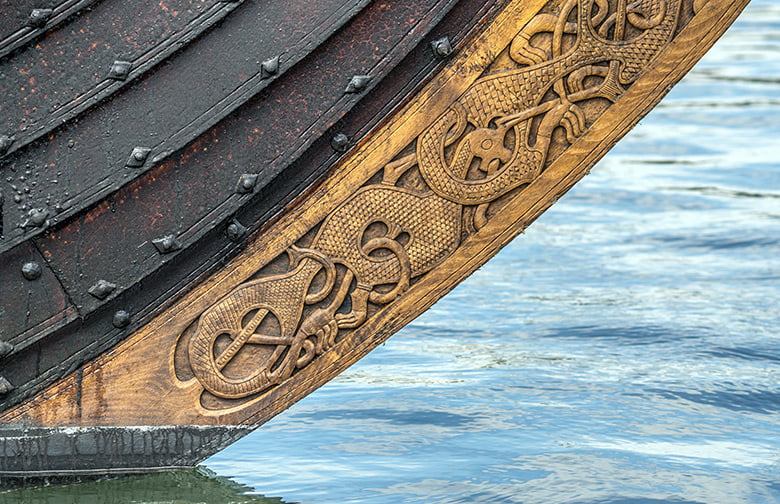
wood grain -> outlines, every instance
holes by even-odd
[[[45,425],[81,425],[262,424],[351,365],[435,302],[496,253],[578,181],[688,71],[736,17],[747,2],[652,1],[595,3],[591,0],[514,1],[416,97],[350,154],[310,196],[294,203],[280,220],[258,234],[243,254],[119,346],[27,402],[3,414],[1,421]],[[541,84],[511,87],[518,79]]]

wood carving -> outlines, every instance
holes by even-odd
[[[461,95],[391,162],[370,172],[369,182],[352,194],[310,233],[289,248],[285,271],[271,275],[262,271],[202,313],[185,352],[178,352],[177,375],[189,376],[187,366],[208,393],[221,400],[201,402],[225,407],[234,405],[229,401],[255,396],[286,380],[344,338],[347,331],[362,326],[373,312],[402,296],[417,279],[450,257],[467,237],[486,225],[505,194],[519,191],[539,176],[547,165],[576,140],[631,86],[654,56],[670,42],[691,9],[680,0],[571,0],[551,3],[522,28],[492,66]]]
[[[325,178],[253,237],[242,253],[116,347],[22,404],[3,412],[0,422],[40,425],[260,425],[348,367],[437,300],[509,242],[563,194],[683,76],[737,15],[746,2],[675,0],[521,0],[510,2],[431,80],[413,99],[359,143]]]

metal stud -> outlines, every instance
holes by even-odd
[[[142,167],[145,163],[152,149],[144,147],[136,147],[132,150],[131,154],[126,163],[126,167],[135,168]]]
[[[14,390],[14,386],[4,377],[0,375],[0,396],[5,395],[9,393]]]
[[[112,321],[113,326],[117,328],[122,328],[127,327],[130,323],[130,315],[127,311],[123,310],[118,310],[114,315]]]
[[[32,281],[39,279],[42,275],[42,269],[40,265],[36,262],[31,261],[23,264],[21,271],[25,279]]]
[[[434,56],[438,59],[444,59],[450,56],[453,52],[453,48],[450,41],[448,37],[445,36],[431,42],[431,45]]]
[[[258,175],[256,174],[242,174],[240,177],[236,187],[235,192],[239,194],[247,194],[253,192],[255,186],[257,181]]]
[[[5,135],[0,135],[0,156],[6,154],[9,150],[14,141],[12,137]]]
[[[22,228],[33,227],[43,227],[47,220],[49,214],[48,210],[42,209],[31,209],[28,213],[28,219],[24,221],[21,225]]]
[[[113,62],[109,71],[108,78],[110,79],[123,81],[127,78],[132,67],[132,62],[117,60]]]
[[[2,358],[10,354],[14,351],[15,347],[14,345],[8,342],[4,341],[0,341],[0,358]]]
[[[277,74],[279,70],[279,58],[278,56],[262,62],[261,65],[261,79],[265,79]]]
[[[360,92],[365,89],[367,85],[371,79],[371,77],[367,75],[357,75],[353,76],[344,91],[346,93],[356,93]]]
[[[238,242],[246,235],[248,231],[247,227],[242,225],[238,220],[232,219],[228,225],[226,229],[226,233],[228,238],[234,242]]]
[[[331,145],[334,150],[338,152],[345,152],[348,148],[350,140],[346,134],[342,133],[338,133],[333,137],[331,141]]]
[[[88,289],[88,293],[99,300],[103,300],[107,298],[111,293],[115,291],[117,285],[111,282],[101,279],[91,287]]]
[[[167,254],[178,250],[182,248],[182,245],[174,235],[167,235],[167,236],[160,238],[152,240],[153,244],[161,254]]]
[[[53,9],[33,9],[30,14],[27,22],[28,26],[35,28],[43,28],[51,17],[53,12]]]

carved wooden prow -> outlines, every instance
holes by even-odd
[[[311,193],[295,202],[270,226],[253,237],[243,253],[140,330],[108,352],[26,402],[3,413],[1,421],[42,427],[71,426],[205,425],[258,426],[338,374],[430,306],[515,237],[571,187],[691,68],[742,10],[747,1],[708,0],[514,0],[468,40],[459,41],[448,65],[418,94],[353,149]]]

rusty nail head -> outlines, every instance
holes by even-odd
[[[0,156],[6,154],[15,140],[11,137],[6,135],[0,135]]]
[[[431,46],[433,51],[434,56],[438,59],[443,59],[449,57],[453,52],[453,48],[450,41],[446,36],[435,40],[431,42]]]
[[[114,315],[112,321],[113,326],[117,328],[123,328],[129,325],[130,321],[130,315],[127,311],[123,310],[118,310]]]
[[[48,210],[42,209],[31,209],[28,213],[28,219],[23,223],[21,225],[22,228],[33,227],[42,227],[46,224],[49,213]]]
[[[242,174],[240,177],[236,187],[236,192],[240,194],[247,194],[252,192],[256,184],[258,176],[257,174]]]
[[[110,79],[123,81],[127,78],[132,67],[132,62],[117,60],[113,62],[109,71],[108,78]]]
[[[142,167],[145,163],[152,149],[144,147],[135,147],[132,151],[126,163],[126,166],[132,168],[137,168]]]
[[[153,244],[161,254],[167,254],[173,252],[182,248],[182,245],[174,235],[167,235],[167,236],[153,240],[152,241]]]
[[[261,63],[261,79],[265,79],[277,74],[279,70],[279,56],[266,60]]]
[[[249,228],[243,226],[238,220],[234,219],[227,225],[226,233],[229,239],[234,242],[239,242],[246,234]]]
[[[367,75],[354,75],[351,79],[344,91],[346,93],[357,93],[365,89],[367,85],[371,79],[371,77]]]
[[[338,152],[345,152],[348,148],[350,140],[346,134],[342,133],[338,133],[333,137],[331,141],[331,145],[334,150]]]
[[[39,279],[42,275],[42,268],[39,263],[32,261],[23,264],[22,269],[22,273],[25,279],[32,281]]]
[[[0,340],[0,358],[2,358],[10,354],[14,351],[15,347],[14,345],[8,342]]]
[[[53,9],[33,9],[30,14],[28,18],[28,26],[35,28],[43,28],[51,17],[53,12]]]
[[[14,386],[4,377],[0,375],[0,395],[4,395],[14,390]]]
[[[88,293],[99,300],[103,300],[107,298],[117,287],[114,283],[101,279],[95,284],[89,288]]]

